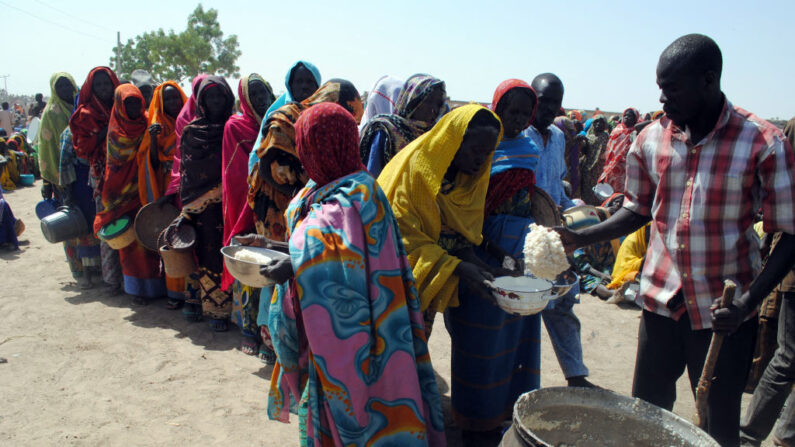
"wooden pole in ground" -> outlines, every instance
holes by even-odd
[[[723,334],[713,333],[710,345],[700,378],[696,390],[696,396],[695,400],[696,412],[695,424],[705,430],[708,410],[708,398],[716,364],[725,335]],[[723,293],[719,307],[724,308],[730,306],[736,290],[736,284],[730,280],[725,280]]]

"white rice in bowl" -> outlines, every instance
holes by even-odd
[[[234,253],[234,258],[238,260],[253,263],[260,265],[266,265],[270,262],[272,258],[258,251],[246,248],[240,248]]]
[[[526,237],[523,250],[525,261],[526,270],[538,278],[554,281],[559,274],[569,268],[569,264],[559,233],[536,224],[532,224],[528,227],[530,231]]]

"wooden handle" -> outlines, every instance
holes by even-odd
[[[702,429],[706,428],[706,423],[708,407],[708,397],[716,364],[724,338],[724,334],[713,334],[710,345],[701,375],[696,390],[696,415],[695,424]],[[730,306],[736,291],[737,286],[733,281],[725,279],[723,293],[719,305],[721,309]]]

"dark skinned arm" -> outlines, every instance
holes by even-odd
[[[160,124],[156,123],[151,125],[148,130],[151,136],[150,143],[150,161],[152,165],[155,170],[159,165],[159,150],[157,142],[157,135],[162,131]]]
[[[571,253],[578,248],[594,244],[595,243],[618,238],[636,231],[651,220],[651,216],[643,216],[623,207],[608,219],[598,224],[579,231],[574,231],[564,227],[558,227],[554,228],[561,236],[562,242],[567,253]]]
[[[795,250],[795,236],[787,233],[782,233],[781,237],[769,257],[762,271],[753,282],[748,290],[744,293],[729,306],[725,308],[717,308],[717,304],[712,307],[712,325],[715,332],[732,333],[741,325],[744,320],[774,288],[780,283],[795,264],[795,259],[792,255]]]

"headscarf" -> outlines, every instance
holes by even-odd
[[[339,105],[334,103],[322,103],[302,113],[295,125],[297,154],[300,161],[310,179],[321,186],[364,168],[356,150],[358,145],[358,131],[354,118],[349,112]]]
[[[285,93],[278,98],[274,102],[268,109],[266,112],[265,117],[267,117],[274,111],[286,104],[295,101],[291,88],[290,83],[293,73],[298,67],[303,66],[312,74],[318,86],[321,86],[321,76],[319,71],[316,66],[311,63],[304,61],[297,61],[288,71],[285,77]]]
[[[257,114],[251,103],[249,92],[249,83],[253,80],[262,81],[273,100],[273,95],[270,85],[259,74],[253,73],[243,77],[240,81],[238,88],[238,94],[243,114],[231,116],[225,126],[223,138],[222,164],[223,168],[222,175],[224,230],[223,240],[225,245],[229,244],[233,236],[252,230],[254,226],[254,218],[252,210],[247,204],[248,186],[247,180],[248,172],[248,159],[261,124],[262,117]],[[222,282],[222,287],[225,291],[234,279],[224,267]]]
[[[94,78],[99,71],[105,72],[110,78],[114,89],[119,86],[119,81],[114,72],[109,67],[101,66],[91,70],[78,94],[78,104],[69,121],[69,126],[73,136],[73,146],[78,157],[88,160],[91,170],[91,177],[97,181],[95,188],[95,194],[102,190],[102,180],[104,176],[106,152],[106,138],[100,135],[101,131],[108,126],[111,115],[111,108],[102,103],[92,92]]]
[[[51,76],[50,81],[51,93],[50,100],[42,113],[39,131],[35,138],[34,145],[38,143],[38,151],[39,165],[42,178],[54,184],[59,184],[60,148],[60,135],[69,124],[69,120],[74,109],[74,99],[78,93],[76,83],[70,74],[63,72],[57,72]],[[65,78],[71,83],[74,89],[73,97],[69,101],[65,101],[57,95],[55,85],[60,78]]]
[[[183,130],[195,117],[196,111],[196,102],[199,88],[203,80],[211,75],[206,74],[200,74],[193,79],[192,83],[191,96],[183,106],[175,122],[175,132],[176,138],[175,143],[176,149],[174,155],[174,160],[172,167],[171,179],[166,194],[174,194],[178,192],[180,184],[181,144],[180,146],[180,140]]]
[[[397,100],[403,88],[404,81],[388,75],[380,77],[368,94],[367,101],[362,120],[358,128],[363,131],[367,123],[377,115],[388,115],[393,113],[395,109]]]
[[[296,183],[292,185],[296,192],[306,184],[306,175],[299,161],[295,147],[295,133],[294,124],[305,109],[324,102],[333,102],[341,105],[348,104],[355,110],[361,110],[361,101],[355,88],[348,80],[332,79],[325,83],[311,96],[301,103],[290,103],[269,114],[263,124],[263,137],[259,146],[254,151],[259,161],[254,164],[249,179],[248,204],[255,212],[258,222],[265,222],[265,219],[275,221],[267,223],[275,224],[276,228],[270,228],[270,234],[263,234],[277,240],[283,239],[285,230],[284,211],[294,195],[286,195],[260,175],[260,163],[273,168],[275,160],[282,160],[281,164],[288,163],[297,174]],[[258,228],[258,232],[262,232],[265,228]],[[358,101],[358,109],[356,104],[349,103]]]
[[[169,116],[165,111],[163,94],[167,86],[175,88],[181,97],[184,105],[188,99],[176,81],[166,81],[155,88],[150,106],[147,115],[148,119],[147,127],[158,123],[161,127],[161,132],[156,136],[157,156],[160,163],[169,164],[175,160],[176,143],[177,139],[175,129],[176,119]],[[152,134],[145,132],[139,148],[137,157],[138,171],[138,188],[141,205],[157,200],[164,194],[170,180],[170,171],[163,173],[162,167],[156,169],[151,162]]]
[[[386,139],[381,166],[386,165],[399,151],[412,141],[433,127],[436,122],[424,122],[412,119],[414,112],[436,88],[445,89],[445,83],[439,79],[425,74],[417,74],[410,77],[405,83],[396,102],[394,113],[389,115],[379,115],[374,118],[363,128],[360,144],[360,154],[362,162],[367,163],[370,157],[370,151],[374,138],[378,133],[383,131]]]
[[[130,79],[131,83],[140,89],[140,87],[147,86],[155,87],[155,82],[151,74],[145,70],[141,69],[135,69],[131,74]]]
[[[137,161],[137,150],[147,128],[144,99],[139,89],[131,84],[122,84],[116,88],[114,95],[114,102],[108,127],[107,140],[107,160],[104,178],[104,182],[101,192],[103,210],[97,213],[94,223],[94,230],[95,234],[104,226],[140,207],[137,177],[138,170]],[[124,101],[129,98],[140,98],[140,114],[138,118],[132,119],[128,117]]]
[[[615,192],[624,192],[626,167],[626,157],[632,143],[632,134],[634,131],[634,126],[630,127],[626,126],[622,118],[622,122],[618,124],[611,133],[606,147],[605,162],[604,169],[598,180],[598,183],[609,183]],[[624,114],[630,110],[634,112],[637,119],[641,116],[636,108],[626,108]]]
[[[225,123],[232,114],[235,100],[234,95],[223,77],[209,76],[201,82],[198,92],[196,116],[184,129],[180,143],[181,147],[180,194],[183,205],[187,205],[207,193],[212,193],[211,201],[218,202],[221,198],[222,145]],[[204,96],[212,88],[219,88],[226,99],[221,121],[215,122],[210,121],[209,113],[204,102]]]
[[[448,305],[456,306],[458,302],[458,278],[453,272],[461,260],[448,254],[438,243],[443,224],[477,246],[481,243],[484,217],[484,208],[491,166],[490,159],[475,176],[458,172],[454,182],[456,186],[447,194],[439,194],[444,176],[459,149],[470,121],[480,110],[489,110],[473,103],[453,110],[447,114],[430,130],[409,144],[387,164],[378,179],[395,213],[420,295],[423,310],[430,308],[442,312]],[[498,143],[503,136],[500,128]]]
[[[531,195],[535,181],[535,176],[534,172],[538,163],[540,151],[530,138],[522,134],[511,140],[503,139],[495,151],[492,161],[489,184],[484,211],[485,215],[489,215],[501,204],[515,195],[521,189],[528,188]],[[503,97],[512,89],[525,89],[533,99],[533,110],[526,126],[531,124],[537,110],[537,95],[534,89],[524,81],[517,79],[509,79],[499,84],[493,96],[491,108],[495,113]]]

